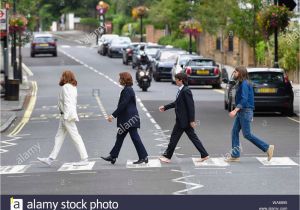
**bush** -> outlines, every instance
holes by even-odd
[[[174,35],[168,35],[170,36],[165,36],[159,39],[158,43],[162,45],[171,45],[175,47],[176,48],[180,48],[184,50],[189,51],[189,38],[187,37],[182,37]],[[196,44],[194,40],[192,40],[192,51],[195,52],[196,52]]]
[[[100,21],[95,18],[81,18],[80,21],[81,24],[92,26],[94,27],[98,27],[100,23],[98,22]]]

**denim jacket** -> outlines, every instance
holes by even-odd
[[[237,107],[243,110],[244,109],[249,108],[253,110],[254,110],[254,94],[252,85],[247,80],[243,80],[239,85],[237,89],[236,96],[235,95],[236,107]]]

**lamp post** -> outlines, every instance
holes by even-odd
[[[99,1],[98,5],[96,7],[97,11],[98,10],[100,22],[100,28],[102,28],[102,34],[105,34],[106,33],[105,22],[105,14],[109,8],[109,5],[106,3],[102,1]],[[96,44],[98,44],[98,33],[96,33]]]
[[[197,21],[193,19],[189,19],[191,20],[181,22],[179,26],[181,31],[186,34],[189,34],[189,53],[192,54],[192,38],[193,36],[196,37],[202,32],[202,28],[201,27],[200,22]]]
[[[140,20],[140,42],[143,42],[143,18],[146,14],[148,10],[148,8],[144,6],[141,6],[133,8],[132,13],[133,18],[137,19],[138,17]]]

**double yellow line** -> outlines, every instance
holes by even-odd
[[[20,122],[9,135],[10,136],[16,136],[28,122],[32,113],[36,102],[37,96],[37,92],[38,88],[37,83],[36,81],[32,81],[32,91],[30,100],[27,108],[21,121]]]

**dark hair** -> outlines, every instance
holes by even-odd
[[[235,68],[235,71],[239,72],[239,76],[237,78],[238,81],[242,82],[244,80],[249,80],[248,72],[247,71],[246,67],[242,66],[239,66]]]
[[[69,83],[74,86],[77,86],[77,79],[76,81],[75,76],[73,72],[69,70],[67,70],[63,72],[60,80],[59,85],[62,86],[67,83]]]
[[[122,72],[119,74],[120,78],[120,84],[126,86],[132,86],[133,84],[133,80],[131,74],[128,72]]]
[[[184,73],[178,73],[175,75],[175,79],[177,79],[183,82],[184,85],[187,85],[188,84],[187,79],[188,81],[187,75]]]

